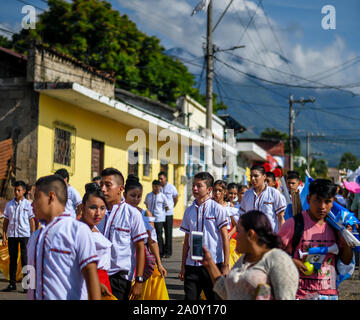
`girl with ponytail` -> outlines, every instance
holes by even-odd
[[[139,210],[142,214],[144,222],[148,235],[147,242],[147,246],[155,257],[156,262],[159,272],[164,278],[167,274],[166,269],[162,265],[161,260],[159,252],[159,247],[157,243],[157,238],[155,230],[152,224],[154,220],[151,213],[147,210],[140,208],[139,205],[142,199],[143,189],[142,185],[139,181],[139,178],[134,175],[130,174],[126,180],[125,189],[124,193],[125,201]],[[151,257],[147,254],[146,259]],[[148,277],[152,276],[150,274]],[[145,272],[144,275],[146,277]]]
[[[214,290],[223,300],[268,300],[272,299],[281,300],[295,300],[297,290],[299,282],[299,274],[297,269],[291,258],[283,249],[283,245],[281,240],[272,230],[270,222],[265,214],[260,211],[249,211],[241,216],[237,224],[236,249],[242,255],[234,265],[227,277],[223,277],[216,267],[208,250],[204,249],[204,257],[203,264],[209,272],[214,284]]]

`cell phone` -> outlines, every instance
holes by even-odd
[[[191,233],[191,259],[194,260],[203,260],[203,251],[202,247],[203,243],[203,232],[193,231]]]

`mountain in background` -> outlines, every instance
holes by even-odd
[[[214,90],[229,108],[223,113],[228,113],[245,126],[248,130],[258,135],[267,128],[275,128],[283,132],[288,132],[289,120],[289,97],[292,93],[295,99],[315,97],[315,104],[308,103],[303,107],[299,104],[293,104],[296,112],[300,110],[295,119],[295,130],[294,135],[301,139],[303,155],[306,155],[306,132],[316,135],[310,138],[310,147],[311,153],[322,153],[319,157],[325,159],[330,167],[335,167],[339,164],[342,153],[350,151],[360,159],[360,149],[358,145],[360,139],[356,136],[360,132],[358,124],[360,120],[360,98],[339,90],[317,89],[307,89],[293,88],[273,85],[254,79],[241,76],[242,82],[236,81],[229,76],[225,77],[220,74],[229,71],[229,75],[234,74],[229,68],[216,62],[215,69]],[[200,82],[201,67],[186,63],[197,58],[182,48],[173,48],[166,51],[165,53],[181,60],[195,76],[196,81]],[[203,72],[200,88],[200,92],[205,93],[205,72]],[[245,63],[241,58],[234,57],[233,62],[239,64]],[[305,84],[311,86],[316,86],[320,84],[293,81],[297,84]],[[202,66],[203,61],[199,59],[191,62]],[[358,108],[336,109],[347,106],[359,106]],[[285,58],[277,53],[284,60]]]

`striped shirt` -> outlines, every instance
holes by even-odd
[[[180,230],[190,235],[192,231],[199,231],[203,232],[203,244],[210,252],[215,263],[220,263],[224,261],[224,256],[222,238],[221,239],[220,229],[225,226],[226,227],[228,222],[227,217],[228,214],[226,208],[222,206],[210,198],[209,198],[198,207],[196,200],[185,211]],[[200,262],[191,259],[191,250],[189,250],[186,261],[186,265],[195,266],[203,266]],[[191,237],[189,237],[189,248],[191,245]]]
[[[104,236],[111,241],[113,245],[111,249],[111,266],[107,273],[110,275],[116,274],[120,271],[127,272],[127,275],[122,276],[127,280],[132,281],[135,273],[136,259],[135,255],[136,251],[135,243],[140,240],[144,240],[148,237],[142,216],[138,209],[130,205],[123,200],[118,204],[114,205],[110,213],[108,211],[105,217],[105,222],[103,232]]]
[[[35,231],[30,238],[27,246],[28,254],[28,265],[35,267],[35,289],[31,288],[28,292],[28,299],[35,300],[87,300],[88,298],[86,283],[81,271],[84,267],[93,262],[98,262],[98,258],[92,233],[89,227],[85,224],[72,218],[70,214],[61,214],[53,219],[50,223]]]
[[[255,189],[251,188],[245,192],[245,193],[240,204],[239,213],[240,215],[252,210],[256,210],[261,211],[267,216],[271,224],[272,228],[274,232],[278,232],[278,221],[277,216],[280,212],[285,211],[286,207],[286,200],[278,190],[272,187],[266,185],[264,190],[258,195],[256,194]]]
[[[15,198],[6,204],[5,211],[4,209],[3,217],[9,220],[7,232],[7,237],[17,237],[15,238],[24,237],[30,237],[30,220],[35,217],[33,212],[32,205],[30,201],[24,198],[24,199],[17,202]]]

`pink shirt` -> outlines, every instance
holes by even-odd
[[[300,272],[299,287],[297,293],[296,298],[301,299],[309,299],[313,294],[332,295],[338,295],[338,291],[336,283],[335,258],[335,254],[328,253],[325,258],[321,268],[308,277]],[[302,214],[304,218],[304,233],[294,254],[294,258],[301,260],[299,256],[299,249],[303,252],[307,252],[310,247],[328,247],[332,245],[336,242],[336,236],[333,230],[327,223],[319,224],[312,220],[307,212],[303,210]],[[287,220],[278,233],[283,242],[287,252],[292,252],[292,246],[291,244],[294,232],[294,219],[292,218]],[[340,249],[340,242],[337,243]]]

